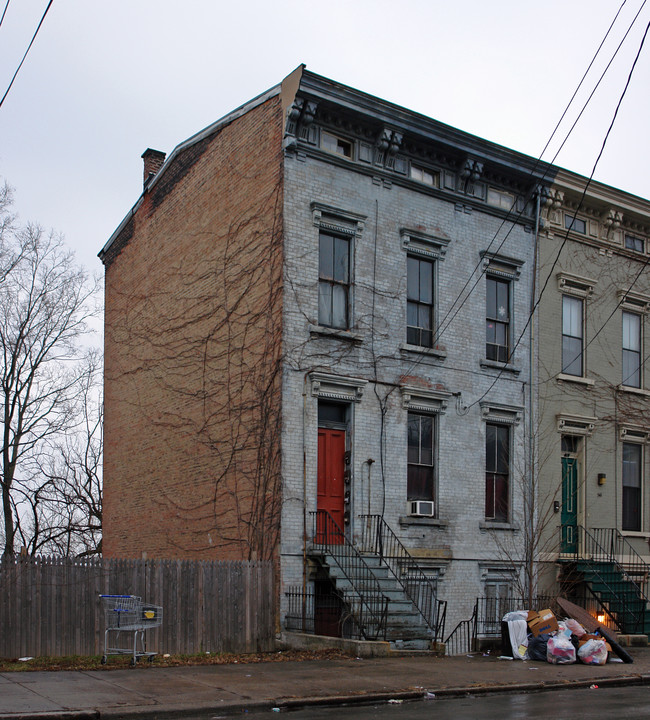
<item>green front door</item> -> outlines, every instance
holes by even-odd
[[[561,523],[562,528],[561,539],[561,553],[576,553],[577,549],[577,514],[578,462],[576,457],[564,456],[562,459],[562,490]]]

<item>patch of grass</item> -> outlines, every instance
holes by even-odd
[[[315,651],[293,650],[248,654],[206,653],[187,655],[156,655],[151,662],[146,658],[139,658],[136,668],[143,669],[154,667],[181,667],[205,665],[241,664],[290,661],[297,662],[349,658],[349,656],[336,649]],[[0,658],[0,672],[52,671],[73,670],[80,671],[126,669],[130,667],[130,656],[109,656],[106,666],[101,664],[102,655],[90,656],[38,657],[22,661],[17,658]]]

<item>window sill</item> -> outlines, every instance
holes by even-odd
[[[399,516],[399,522],[400,526],[405,527],[409,526],[430,527],[434,527],[444,529],[448,527],[448,521],[443,519],[426,517],[404,516]]]
[[[582,385],[591,387],[595,385],[595,380],[581,376],[567,375],[569,374],[559,373],[556,377],[557,380],[561,382],[568,382]]]
[[[405,344],[400,345],[400,352],[410,354],[416,354],[430,356],[442,360],[447,358],[447,352],[444,347],[438,346],[431,348],[403,343]]]
[[[621,534],[625,537],[637,538],[650,539],[650,532],[636,531],[631,531],[621,530]]]
[[[317,325],[310,324],[308,328],[310,335],[314,336],[327,337],[355,343],[362,343],[364,339],[363,332],[333,328]]]
[[[645,397],[650,397],[650,391],[640,388],[621,384],[617,386],[617,390],[621,392],[625,392],[627,393],[639,395]]]
[[[511,364],[494,361],[486,359],[480,359],[480,365],[482,368],[499,370],[499,371],[513,373],[511,374],[520,375],[521,369]]]
[[[516,525],[514,525],[508,522],[501,522],[486,520],[479,521],[479,526],[480,530],[497,530],[504,531],[519,532],[520,528]]]

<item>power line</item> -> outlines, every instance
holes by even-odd
[[[610,134],[616,120],[620,107],[629,87],[630,82],[650,28],[649,22],[645,30],[636,55],[629,72],[628,77],[616,107],[611,121],[594,164],[590,175],[584,188],[578,205],[572,216],[572,222],[582,206],[588,189],[591,183],[598,164],[601,158]],[[556,255],[548,275],[539,295],[530,312],[526,323],[513,348],[512,353],[518,347],[534,316],[536,310],[540,303],[544,292],[548,286],[554,270],[559,260],[560,255],[568,240],[570,229],[566,228],[564,238]],[[502,372],[501,370],[490,386],[477,401],[473,402],[468,408],[472,407],[485,398],[500,378]],[[638,274],[634,281],[639,277],[645,265]],[[613,312],[603,325],[607,323],[614,313]],[[601,327],[597,334],[601,331]]]
[[[0,108],[1,108],[15,80],[17,75],[21,68],[34,42],[39,31],[50,8],[54,0],[49,0],[48,4],[29,44],[18,67],[15,72],[8,87],[0,101]],[[5,9],[5,13],[9,3],[9,0]],[[3,17],[4,19],[4,12]]]
[[[10,1],[11,0],[7,0],[4,10],[0,19],[0,26],[1,26],[6,14]]]
[[[433,342],[434,346],[454,320],[482,278],[483,273],[479,274],[460,304],[456,307],[475,274],[481,266],[480,261],[472,271],[437,328]],[[530,178],[539,165],[544,152],[546,151],[581,87],[612,29],[626,1],[624,0],[609,27],[578,85],[543,149],[529,173]],[[648,0],[644,0],[633,19],[589,96],[583,105],[581,110],[552,159],[551,164],[555,161],[573,131],[622,46]],[[522,209],[511,222],[512,224],[496,249],[498,253],[514,229],[514,224],[522,217],[524,210]],[[487,252],[490,252],[493,244],[512,213],[515,203],[513,204],[488,245]],[[525,208],[534,191],[530,190],[524,199],[523,207]],[[542,175],[542,180],[546,178],[547,170]]]

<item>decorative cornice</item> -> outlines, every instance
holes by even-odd
[[[487,401],[480,401],[481,414],[484,421],[498,424],[511,425],[513,426],[519,424],[524,408],[520,406],[513,406]]]
[[[309,374],[309,379],[311,383],[311,393],[313,397],[331,399],[342,401],[359,403],[361,400],[367,381],[359,378],[343,377],[328,373],[314,371]]]
[[[592,435],[597,419],[596,417],[575,415],[562,413],[556,414],[556,424],[557,432],[564,434],[588,437]]]
[[[430,389],[406,385],[404,385],[399,388],[402,396],[403,407],[408,410],[426,412],[436,414],[444,414],[447,407],[447,399],[452,396],[451,392],[440,389]]]

